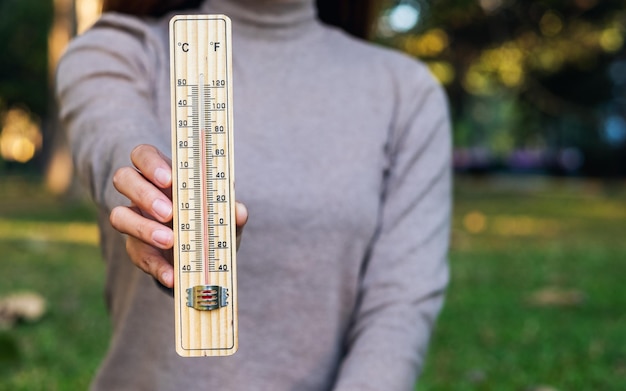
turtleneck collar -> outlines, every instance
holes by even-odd
[[[318,25],[316,5],[314,0],[205,0],[201,8],[201,12],[211,14],[224,14],[231,18],[236,29],[250,30],[254,34],[269,34],[273,36],[292,36],[299,35]]]

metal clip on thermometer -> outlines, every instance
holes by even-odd
[[[173,173],[172,196],[174,207],[173,227],[175,235],[174,241],[176,349],[179,355],[186,357],[231,355],[237,350],[238,342],[236,265],[236,237],[233,162],[233,142],[231,34],[230,18],[222,15],[184,15],[171,18],[170,27],[172,121],[172,157]]]

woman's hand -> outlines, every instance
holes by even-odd
[[[117,207],[112,210],[110,216],[110,221],[113,227],[120,232],[128,235],[126,243],[126,250],[135,265],[158,280],[162,284],[169,288],[173,288],[173,280],[172,251],[174,236],[171,226],[172,214],[171,188],[172,184],[171,171],[171,161],[153,146],[149,145],[139,145],[131,153],[131,160],[134,167],[124,167],[117,170],[113,178],[113,184],[118,191],[129,199],[132,204],[128,207]],[[236,202],[237,247],[239,244],[242,230],[248,218],[247,210],[243,204]]]

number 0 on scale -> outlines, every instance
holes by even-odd
[[[175,235],[174,241],[176,349],[178,354],[185,357],[231,355],[238,349],[237,322],[236,239],[233,162],[233,143],[231,35],[231,21],[224,15],[185,15],[172,18],[170,26],[172,121],[172,163],[173,169],[172,196],[174,207],[173,227]]]

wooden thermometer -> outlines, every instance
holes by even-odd
[[[172,124],[172,162],[173,170],[172,196],[174,207],[173,227],[175,235],[174,245],[176,348],[178,354],[185,357],[231,355],[238,349],[236,263],[236,237],[233,162],[233,141],[231,31],[230,19],[222,15],[185,15],[172,18],[170,26]]]

